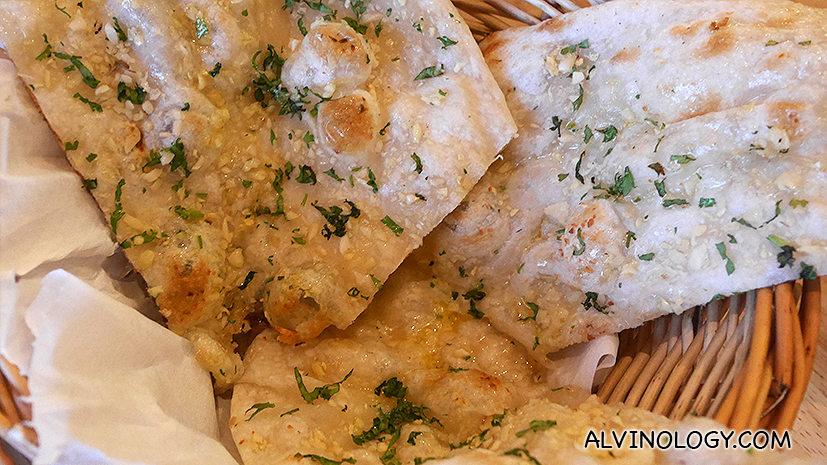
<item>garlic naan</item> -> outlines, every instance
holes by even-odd
[[[366,306],[386,278],[433,227],[461,201],[517,129],[470,33],[448,0],[395,2],[390,0],[258,1],[167,0],[58,2],[41,0],[1,2],[1,41],[100,208],[129,259],[146,280],[172,330],[194,341],[200,358],[223,387],[241,374],[240,359],[233,352],[232,336],[249,328],[248,314],[262,311],[284,341],[295,342],[315,337],[330,324],[344,329]]]
[[[637,325],[668,312],[676,313],[725,295],[827,272],[827,85],[827,11],[782,1],[639,1],[619,0],[552,19],[536,26],[496,33],[480,45],[519,125],[519,134],[459,208],[425,241],[439,274],[459,292],[478,288],[486,296],[467,307],[542,356],[563,347]]]

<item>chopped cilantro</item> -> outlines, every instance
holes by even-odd
[[[789,205],[794,208],[802,207],[806,207],[807,206],[809,202],[807,200],[801,199],[794,199],[790,200]]]
[[[73,97],[88,105],[93,112],[103,112],[102,106],[98,103],[92,101],[84,97],[79,93],[74,93]]]
[[[703,208],[706,207],[711,207],[715,205],[716,205],[716,200],[713,198],[700,198],[699,203],[699,207]]]
[[[603,143],[609,142],[613,140],[617,137],[618,131],[616,127],[611,125],[604,128],[597,129],[596,131],[604,136]]]
[[[70,143],[68,142],[64,144],[64,150],[66,151],[77,150],[79,145],[79,140],[74,140],[76,141]]]
[[[579,94],[577,98],[572,102],[574,112],[575,111],[577,111],[581,106],[583,102],[584,96],[584,90],[582,84],[578,84],[579,88]]]
[[[364,35],[367,31],[367,26],[361,24],[355,19],[349,17],[345,17],[344,20],[348,25],[358,33]]]
[[[615,184],[605,189],[601,185],[595,186],[595,189],[602,189],[606,192],[594,198],[601,199],[605,199],[613,197],[618,201],[631,192],[631,191],[635,186],[634,178],[629,167],[626,165],[624,173],[621,177],[620,173],[616,173],[615,178]]]
[[[387,215],[380,221],[384,224],[398,237],[405,229],[401,227],[392,219]]]
[[[437,66],[433,66],[425,68],[419,72],[419,74],[413,79],[416,81],[436,77],[444,74],[444,65],[440,64]]]
[[[451,39],[446,36],[440,36],[436,38],[442,43],[442,49],[447,49],[449,46],[457,44],[458,42]]]
[[[334,168],[332,168],[328,170],[323,172],[323,174],[325,174],[329,176],[335,180],[339,182],[343,182],[344,180],[345,179],[337,175]]]
[[[535,322],[539,311],[539,305],[533,302],[525,302],[526,306],[532,311],[532,315],[527,317],[518,317],[519,321],[535,320]]]
[[[639,259],[645,261],[650,261],[654,259],[655,253],[650,253],[652,252],[644,254],[638,256]]]
[[[684,199],[664,199],[663,202],[663,206],[666,207],[670,207],[674,205],[687,205],[688,201]]]
[[[336,383],[326,384],[322,386],[314,388],[312,391],[308,391],[305,386],[302,376],[298,368],[294,366],[294,374],[300,394],[307,403],[311,403],[319,398],[326,400],[330,400],[332,396],[339,392],[342,383],[348,379],[353,374],[353,369],[340,381]]]
[[[118,18],[114,17],[112,17],[114,30],[116,31],[118,37],[118,41],[125,42],[129,39],[126,33],[119,23]]]
[[[734,272],[735,268],[734,264],[727,254],[726,246],[724,242],[719,243],[715,244],[720,256],[722,260],[726,260],[726,267],[727,275],[731,275]]]
[[[242,284],[238,286],[238,289],[242,290],[246,289],[254,277],[256,273],[255,271],[249,271],[244,280]]]
[[[378,193],[379,188],[376,182],[376,177],[374,173],[372,171],[370,167],[368,167],[368,180],[366,184],[371,187],[374,193]]]
[[[189,210],[179,205],[172,208],[175,213],[180,217],[185,220],[194,219],[201,219],[205,216],[203,212],[195,210]]]
[[[255,404],[245,411],[245,414],[253,410],[253,413],[244,421],[249,421],[259,413],[264,410],[277,407],[272,403],[266,402],[264,403],[259,403]]]
[[[671,156],[670,157],[670,161],[676,161],[678,164],[683,165],[696,160],[695,156],[689,155],[673,155]]]
[[[316,175],[314,171],[311,166],[305,165],[299,165],[299,174],[296,181],[302,184],[307,184],[316,185],[317,181]]]
[[[323,465],[341,465],[342,463],[346,463],[355,464],[356,460],[353,458],[346,458],[338,461],[334,460],[315,454],[304,454],[296,453],[293,457],[298,459],[307,458],[317,462]]]
[[[557,422],[552,420],[532,420],[529,425],[529,427],[516,433],[516,437],[521,437],[527,433],[530,432],[542,431],[550,429],[552,427],[557,425]]]
[[[606,311],[608,306],[599,304],[598,300],[599,296],[596,292],[585,292],[586,299],[581,303],[585,310],[588,310],[593,308],[599,312],[606,314],[609,313]]]
[[[584,253],[586,248],[586,244],[582,237],[582,229],[578,228],[576,235],[577,241],[578,239],[579,244],[573,251],[573,256],[578,256]]]
[[[630,231],[627,231],[625,235],[626,239],[625,242],[625,246],[628,250],[631,244],[631,241],[636,240],[636,236],[634,232]]]
[[[128,86],[122,81],[117,85],[117,98],[120,103],[127,100],[136,105],[140,105],[144,103],[147,95],[146,91],[137,84],[132,88]]]
[[[423,165],[420,157],[415,153],[414,152],[411,156],[415,163],[415,171],[419,174],[421,174],[423,169]]]
[[[806,263],[802,261],[801,266],[800,278],[807,280],[814,280],[818,277],[816,272],[813,266]]]
[[[344,201],[350,206],[350,212],[345,215],[341,207],[334,205],[326,209],[315,204],[311,204],[316,210],[320,212],[327,222],[324,227],[321,233],[328,241],[332,236],[343,237],[346,233],[346,225],[349,219],[359,217],[361,213],[354,203],[347,200]]]

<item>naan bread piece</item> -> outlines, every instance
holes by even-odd
[[[522,347],[496,332],[491,326],[460,311],[447,288],[424,273],[431,270],[426,266],[418,272],[403,264],[364,314],[345,331],[330,329],[316,339],[295,347],[278,342],[272,330],[258,335],[245,356],[247,370],[233,390],[231,429],[245,464],[295,463],[295,455],[324,457],[334,460],[354,458],[360,463],[380,463],[380,457],[390,449],[403,463],[451,453],[452,445],[477,445],[486,435],[480,426],[506,411],[513,411],[533,398],[544,398],[550,394],[543,366],[531,360]],[[557,395],[576,397],[568,387]],[[300,390],[299,379],[305,389],[305,399]]]
[[[480,300],[467,299],[466,307],[534,350],[538,357],[566,346],[625,329],[667,313],[676,313],[719,297],[801,277],[811,279],[827,271],[827,93],[827,11],[780,1],[635,1],[619,0],[549,20],[537,26],[495,33],[481,45],[521,131],[461,206],[428,238],[424,256],[435,260],[439,278],[448,280],[456,292],[477,289],[486,296]]]
[[[367,306],[380,284],[435,225],[458,204],[517,129],[469,31],[448,1],[413,0],[401,5],[389,0],[300,2],[155,0],[66,3],[27,0],[2,2],[1,40],[97,203],[129,259],[146,280],[171,329],[195,342],[199,357],[223,387],[242,374],[240,360],[233,350],[232,336],[249,328],[248,314],[262,311],[283,340],[294,343],[314,337],[331,324],[343,329]]]

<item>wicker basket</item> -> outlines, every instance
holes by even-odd
[[[639,407],[676,419],[689,415],[708,416],[736,429],[755,428],[791,429],[813,370],[819,325],[821,300],[820,281],[790,282],[714,302],[678,315],[663,316],[642,326],[621,332],[618,360],[612,371],[596,391],[602,402],[619,402]],[[38,442],[36,433],[28,424],[31,420],[31,406],[26,400],[29,393],[26,378],[4,358],[0,359],[0,464],[21,464],[33,459]],[[482,39],[491,32],[513,26],[532,25],[567,12],[603,2],[603,0],[516,0],[516,4],[503,0],[453,0],[477,39]]]

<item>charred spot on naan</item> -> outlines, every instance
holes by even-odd
[[[183,262],[178,261],[168,267],[166,284],[157,298],[158,303],[162,313],[167,319],[168,324],[172,329],[188,327],[201,320],[207,296],[209,292],[209,276],[215,273],[202,260],[194,264],[189,261]]]
[[[323,21],[316,24],[309,30],[296,52],[287,59],[284,65],[283,76],[284,83],[290,88],[302,89],[306,88],[326,98],[349,94],[364,83],[368,78],[374,65],[370,63],[368,47],[361,35],[344,23],[336,23]]]
[[[372,148],[378,133],[378,104],[368,92],[358,91],[347,96],[320,105],[318,119],[324,144],[337,154],[344,153],[346,154],[365,151]]]
[[[638,47],[625,47],[617,53],[610,59],[610,63],[614,64],[629,63],[634,63],[640,58],[641,54],[641,49]]]

